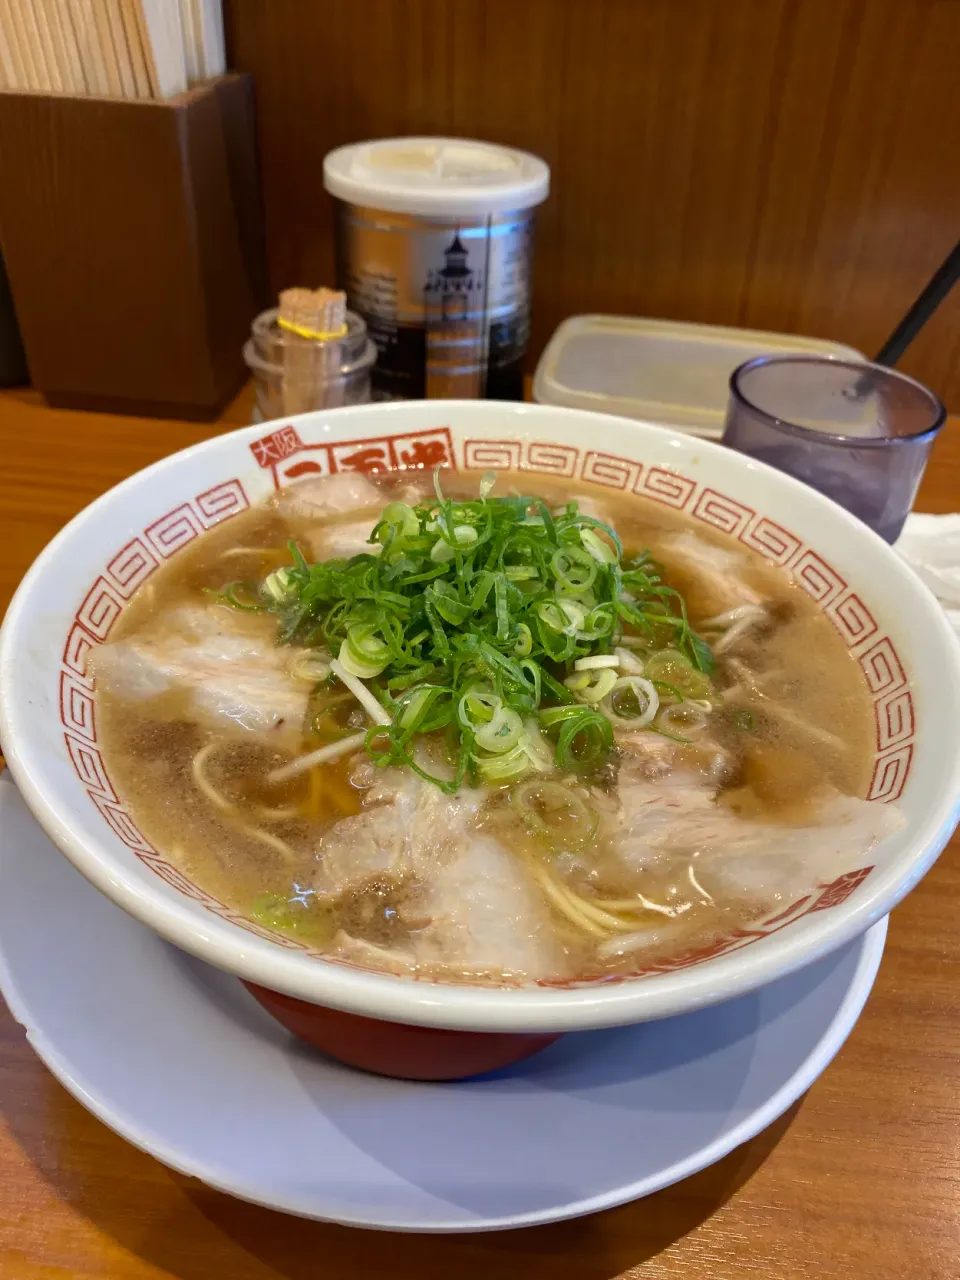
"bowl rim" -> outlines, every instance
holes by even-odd
[[[875,871],[851,899],[814,920],[805,917],[801,933],[788,928],[778,934],[775,951],[759,943],[681,970],[609,983],[598,981],[578,986],[483,987],[419,980],[358,969],[289,950],[251,935],[227,920],[199,917],[192,903],[148,891],[99,842],[71,829],[69,807],[63,809],[50,785],[37,780],[31,756],[43,757],[43,745],[33,746],[9,677],[33,600],[34,583],[85,525],[125,493],[186,464],[199,453],[260,438],[268,424],[254,424],[193,444],[133,474],[101,495],[64,526],[36,558],[17,589],[0,630],[0,736],[11,772],[26,803],[53,842],[98,889],[167,940],[223,970],[308,1002],[384,1020],[456,1030],[544,1032],[599,1028],[655,1019],[738,996],[788,974],[848,942],[889,912],[924,875],[950,838],[960,813],[960,727],[941,800],[917,822],[912,844],[919,851],[905,864]],[[716,444],[652,423],[563,407],[497,402],[496,412],[513,418],[518,437],[538,438],[530,424],[562,417],[602,433],[613,425],[635,432],[653,429],[699,455],[736,457],[775,487],[800,493],[809,506],[829,511],[855,539],[871,541],[889,557],[889,569],[925,614],[925,624],[953,655],[949,689],[960,707],[960,642],[933,594],[881,538],[830,500],[776,469]],[[409,411],[412,405],[441,407],[451,429],[457,435],[472,415],[482,419],[492,411],[487,401],[402,401],[325,411],[323,417],[352,423]],[[318,416],[307,414],[282,421],[293,425]]]

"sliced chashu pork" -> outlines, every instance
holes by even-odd
[[[389,971],[527,981],[565,976],[565,952],[556,940],[549,909],[521,861],[487,833],[475,829],[483,794],[467,789],[450,798],[415,775],[389,769],[378,782],[365,812],[335,824],[322,840],[314,885],[320,898],[335,901],[371,885],[392,882],[400,899],[406,887],[412,891],[414,925],[402,947],[377,949],[364,940],[341,933],[338,940],[340,954],[346,959]]]
[[[417,936],[416,949],[421,963],[484,974],[513,976],[532,980],[565,976],[564,952],[557,940],[549,909],[519,858],[488,834],[462,834],[450,858],[445,861],[432,880],[426,902],[432,921]]]
[[[792,826],[746,819],[716,800],[714,787],[699,774],[678,770],[653,778],[628,765],[621,772],[619,787],[620,812],[613,836],[621,859],[634,871],[649,871],[683,884],[691,865],[703,889],[719,899],[755,901],[758,911],[776,908],[866,862],[874,846],[901,827],[904,818],[896,808],[843,795],[827,786],[813,801],[810,819],[802,825]]]
[[[273,501],[278,512],[285,518],[324,520],[370,509],[376,509],[384,504],[382,491],[361,472],[343,472],[297,483],[282,490]]]
[[[763,597],[753,584],[751,556],[735,546],[723,547],[701,536],[692,528],[662,535],[658,541],[657,559],[661,555],[667,567],[667,581],[685,595],[690,594],[696,598],[698,614],[705,617],[721,614],[740,605],[762,603]],[[573,500],[577,501],[582,513],[614,526],[617,520],[612,512],[591,495],[577,495]]]
[[[384,494],[362,473],[345,472],[300,482],[281,491],[274,500],[275,508],[288,523],[295,537],[308,557],[316,561],[333,558],[348,558],[362,552],[374,552],[380,549],[366,542],[376,521],[377,514],[384,504]],[[358,518],[349,519],[355,512]]]
[[[451,846],[474,824],[482,799],[482,793],[466,789],[449,798],[439,788],[399,769],[371,769],[373,783],[365,793],[365,809],[359,814],[338,821],[323,835],[318,852],[318,866],[313,886],[319,898],[335,902],[379,880],[418,883],[431,874]]]
[[[362,553],[378,554],[381,546],[367,542],[380,511],[389,500],[385,493],[362,473],[344,472],[297,483],[282,491],[274,500],[275,508],[289,523],[295,535],[313,559],[346,558]],[[415,488],[409,485],[399,495],[400,500],[416,504],[418,497]]]
[[[614,527],[616,523],[615,517],[612,511],[592,494],[574,494],[567,500],[577,503],[580,513]],[[565,507],[566,503],[558,503],[555,509],[560,511]]]
[[[183,605],[151,623],[150,631],[100,645],[93,653],[93,667],[99,689],[128,700],[153,702],[158,718],[191,719],[210,729],[267,734],[278,739],[299,737],[306,711],[309,686],[291,677],[287,665],[301,650],[275,645],[276,623],[271,619],[235,611],[220,605]]]
[[[717,786],[730,775],[733,765],[730,753],[718,743],[708,736],[702,736],[690,743],[682,743],[646,728],[640,729],[618,726],[613,733],[623,766],[632,770],[637,777],[655,778],[679,769],[698,775],[702,784]]]
[[[377,518],[376,513],[372,513],[358,521],[337,522],[319,526],[308,535],[309,546],[313,556],[318,561],[332,558],[347,559],[360,554],[380,554],[381,544],[368,542],[369,536]]]
[[[609,958],[643,953],[665,955],[689,942],[689,923],[695,915],[702,920],[701,943],[727,929],[725,908],[734,904],[738,918],[762,919],[782,910],[822,885],[857,867],[866,865],[875,846],[902,826],[904,816],[892,806],[867,802],[826,788],[814,800],[812,817],[801,827],[745,819],[717,801],[715,787],[703,775],[680,769],[654,775],[629,759],[619,777],[620,812],[608,826],[612,844],[626,868],[638,875],[638,887],[665,910],[650,910],[635,932],[610,938],[598,950]]]
[[[698,615],[709,617],[746,604],[760,604],[763,598],[752,582],[754,567],[748,554],[732,548],[722,547],[700,536],[693,530],[684,530],[661,537],[659,549],[668,568],[667,577],[670,584],[696,599]]]

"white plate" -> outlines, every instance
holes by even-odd
[[[852,1029],[872,986],[883,950],[887,921],[823,960],[752,994],[695,1013],[625,1029],[569,1035],[524,1065],[467,1083],[426,1085],[369,1077],[324,1060],[292,1039],[262,1011],[236,980],[171,947],[101,895],[48,842],[9,781],[0,780],[0,985],[38,1055],[77,1099],[122,1136],[174,1168],[241,1198],[312,1218],[393,1230],[451,1232],[514,1227],[575,1217],[643,1196],[706,1167],[774,1121],[818,1077]]]

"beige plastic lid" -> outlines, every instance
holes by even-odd
[[[432,137],[400,137],[343,146],[327,154],[324,160],[324,186],[329,193],[351,204],[418,216],[479,217],[531,208],[545,200],[549,189],[549,168],[542,159],[524,151],[471,139]]]
[[[631,317],[588,315],[569,318],[559,326],[539,361],[532,391],[537,402],[610,413],[668,425],[695,435],[716,439],[722,435],[732,371],[745,361],[764,354],[812,354],[849,360],[864,360],[862,352],[830,340],[725,327]]]

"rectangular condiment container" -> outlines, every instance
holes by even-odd
[[[532,393],[537,402],[615,414],[667,425],[696,436],[717,439],[722,435],[727,404],[729,378],[736,367],[755,356],[774,353],[812,354],[859,360],[865,357],[853,348],[830,340],[726,327],[634,317],[583,315],[569,318],[558,327],[538,363]]]

